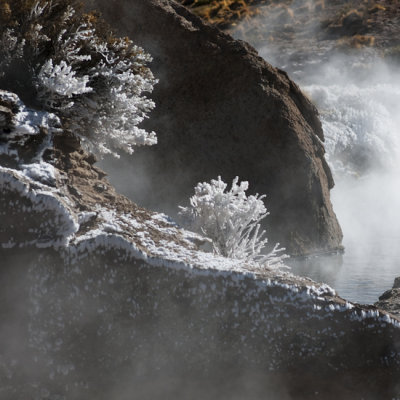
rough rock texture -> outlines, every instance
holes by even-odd
[[[400,317],[400,277],[397,277],[394,282],[392,289],[386,291],[379,297],[379,301],[375,303],[376,306],[391,313],[396,316]]]
[[[172,1],[162,0],[98,1],[94,2],[114,28],[131,37],[154,56],[152,70],[160,80],[152,96],[157,105],[146,127],[157,132],[159,141],[155,148],[139,150],[128,160],[124,160],[125,168],[105,166],[115,184],[139,204],[171,213],[176,213],[178,204],[185,205],[197,182],[207,181],[220,175],[226,183],[237,176],[250,182],[250,189],[261,194],[267,194],[267,206],[271,214],[266,220],[270,242],[279,242],[293,255],[337,250],[341,245],[342,233],[329,199],[329,192],[334,183],[328,166],[324,158],[323,134],[316,109],[284,72],[274,68],[261,59],[253,48],[203,23],[185,8]],[[132,189],[127,189],[126,180],[130,180]]]
[[[43,127],[32,125],[33,132],[21,134],[20,111],[29,118],[30,112],[14,97],[14,127],[1,133],[0,154],[8,151],[6,136],[13,142],[13,151],[0,163],[0,316],[0,398],[10,400],[22,399],[153,399],[309,399],[319,397],[323,399],[394,398],[400,395],[400,320],[377,307],[352,304],[339,297],[329,286],[283,272],[259,268],[199,251],[196,244],[201,238],[176,226],[164,215],[146,211],[115,192],[99,169],[93,166],[93,158],[80,149],[79,141],[59,131],[50,131],[50,138],[39,136]],[[34,151],[31,160],[19,160],[19,151],[26,148],[26,135],[36,137],[44,151]]]
[[[396,277],[398,278],[395,278],[394,285],[393,283],[393,288],[400,288],[400,277]]]

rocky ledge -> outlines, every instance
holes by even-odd
[[[93,165],[94,158],[83,151],[77,139],[63,132],[55,116],[27,109],[15,94],[0,92],[2,130],[0,134],[0,258],[1,262],[0,397],[8,399],[121,399],[142,398],[161,399],[280,398],[285,399],[336,398],[347,399],[379,397],[388,399],[399,395],[400,359],[400,319],[376,307],[353,304],[341,298],[328,286],[278,270],[265,269],[199,251],[196,246],[202,238],[180,228],[164,215],[147,211],[115,192],[102,171]]]

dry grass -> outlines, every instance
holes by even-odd
[[[210,23],[225,28],[235,24],[239,20],[245,20],[250,18],[259,14],[258,5],[269,3],[269,0],[179,0],[182,4],[192,9],[192,11]]]
[[[381,11],[385,11],[386,9],[387,8],[382,5],[377,3],[376,2],[373,6],[368,9],[368,12],[371,13],[375,13]]]
[[[365,47],[373,47],[375,44],[375,37],[370,35],[356,35],[349,37],[345,37],[339,40],[338,39],[337,46],[339,48],[346,48],[350,47],[352,48],[359,49]]]
[[[298,1],[290,0],[177,0],[179,1],[205,20],[229,32],[236,30],[240,37],[251,42],[257,46],[282,38],[286,41],[292,30],[307,32],[308,27],[320,27],[320,32],[338,41],[338,47],[360,48],[373,46],[380,48],[389,42],[396,46],[400,41],[398,33],[400,29],[400,11],[397,0],[353,0],[349,1],[307,0]],[[393,27],[386,24],[393,20]],[[391,37],[390,31],[395,32]]]

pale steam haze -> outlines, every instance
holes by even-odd
[[[270,47],[259,49],[262,56],[279,67],[286,69],[318,108],[325,135],[326,156],[334,175],[336,185],[331,194],[333,205],[344,233],[345,252],[343,256],[319,257],[302,261],[293,267],[295,271],[329,283],[345,298],[362,303],[374,303],[385,290],[391,288],[394,278],[400,274],[400,72],[398,67],[392,66],[370,50],[350,53],[333,52],[312,45],[306,59],[303,52],[300,58],[293,57],[293,47],[286,53]]]

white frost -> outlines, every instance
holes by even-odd
[[[94,89],[87,86],[89,79],[87,75],[80,77],[76,76],[76,72],[72,70],[72,66],[67,64],[65,61],[61,61],[59,64],[53,65],[53,61],[50,59],[44,63],[38,75],[38,96],[50,109],[60,109],[72,107],[73,102],[64,100],[64,98],[70,99],[74,95],[78,95],[90,92]]]
[[[51,186],[55,186],[56,182],[55,168],[51,164],[41,161],[37,163],[27,164],[21,166],[23,174],[31,179]]]
[[[264,196],[252,195],[247,196],[248,182],[244,181],[240,183],[238,176],[233,180],[231,189],[227,190],[227,184],[219,178],[210,182],[198,183],[195,189],[195,194],[190,199],[190,207],[180,207],[180,213],[187,222],[190,228],[209,237],[212,241],[214,252],[219,255],[270,267],[282,267],[285,256],[277,254],[285,249],[278,249],[279,243],[267,254],[262,253],[267,244],[268,240],[265,236],[265,231],[260,231],[260,223],[268,214],[263,201]]]

